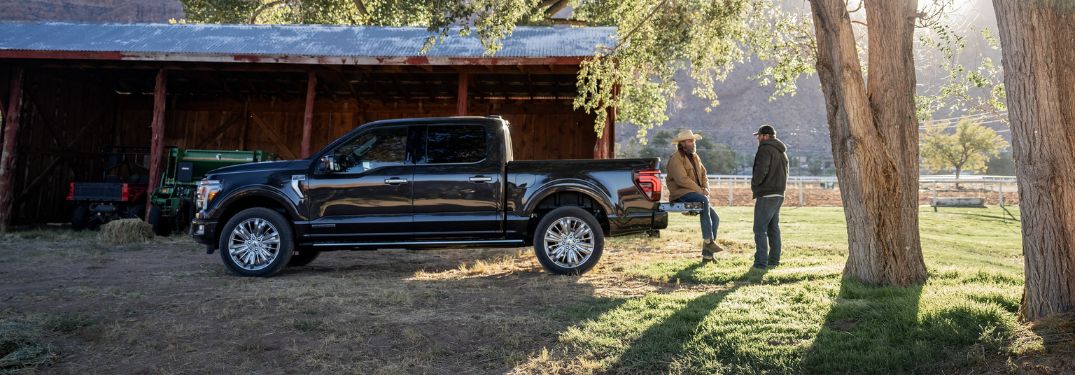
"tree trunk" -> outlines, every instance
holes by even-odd
[[[1025,284],[1021,315],[1026,321],[1034,320],[1051,314],[1075,311],[1075,48],[1071,48],[1075,37],[1075,2],[1040,0],[994,0],[1002,49],[1004,74],[1012,133],[1012,145],[1020,196],[1025,274]]]
[[[922,256],[918,228],[918,126],[914,106],[915,76],[912,47],[917,0],[869,0],[865,3],[869,30],[869,82],[864,82],[852,27],[844,0],[812,0],[812,5],[818,48],[817,69],[825,97],[833,152],[848,228],[849,254],[844,274],[867,283],[895,285],[909,285],[923,282],[927,275]]]

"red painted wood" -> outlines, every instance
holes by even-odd
[[[468,104],[467,100],[468,94],[468,89],[469,73],[465,72],[461,72],[459,75],[458,87],[457,102],[457,116],[463,116],[467,115],[467,108]]]
[[[311,153],[311,146],[313,113],[316,91],[317,78],[315,72],[308,72],[308,82],[306,94],[305,108],[303,122],[302,140],[300,157],[305,158],[309,157]]]
[[[5,111],[2,153],[0,157],[0,232],[6,232],[10,224],[12,203],[14,198],[13,183],[16,155],[16,148],[20,119],[20,109],[22,100],[24,71],[20,66],[14,70],[10,85],[10,94],[8,98],[8,107]]]
[[[156,76],[154,92],[154,99],[153,112],[151,126],[151,132],[149,184],[148,191],[153,192],[158,185],[161,174],[160,170],[163,153],[164,123],[166,97],[167,71],[163,69],[159,69]],[[146,204],[146,217],[148,221],[151,204]]]

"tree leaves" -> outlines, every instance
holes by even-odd
[[[957,123],[955,132],[950,134],[946,131],[946,127],[934,127],[928,129],[922,139],[921,153],[924,165],[934,171],[943,171],[954,170],[957,176],[963,171],[982,172],[986,170],[989,159],[998,156],[1001,150],[1008,147],[1008,143],[993,130],[971,120],[964,119]]]

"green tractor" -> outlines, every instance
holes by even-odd
[[[274,154],[258,150],[251,151],[233,150],[198,150],[169,147],[167,151],[166,166],[158,186],[150,196],[151,209],[149,215],[149,222],[157,235],[164,236],[174,233],[185,233],[192,220],[194,213],[194,200],[198,182],[210,171],[222,167],[246,163],[275,160]]]

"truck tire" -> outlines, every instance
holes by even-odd
[[[591,269],[599,260],[603,251],[603,231],[599,223],[591,213],[579,207],[559,207],[546,214],[540,221],[535,229],[533,240],[534,247],[538,260],[546,270],[554,274],[569,275],[580,275]]]
[[[320,250],[301,250],[293,253],[288,264],[289,267],[296,266],[303,266],[307,265],[317,258],[320,253]]]
[[[169,236],[171,233],[172,226],[167,218],[162,217],[162,210],[154,204],[150,209],[148,222],[151,226],[154,233],[158,236]]]
[[[295,246],[291,224],[282,214],[267,208],[256,207],[243,210],[228,220],[222,230],[218,243],[222,260],[228,269],[236,275],[245,276],[268,277],[283,269],[289,262]]]
[[[90,217],[90,213],[88,205],[84,204],[80,204],[72,211],[71,222],[71,226],[73,230],[80,231],[87,228]]]

